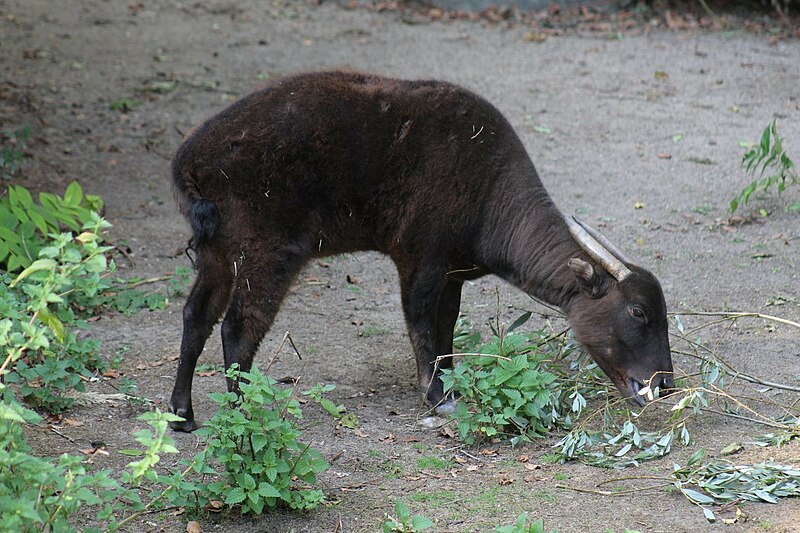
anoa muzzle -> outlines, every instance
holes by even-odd
[[[564,309],[579,339],[624,396],[642,403],[637,391],[647,384],[673,386],[664,297],[655,276],[627,261],[599,236],[555,208],[518,136],[502,114],[486,100],[459,86],[440,81],[405,81],[360,73],[335,71],[306,73],[276,80],[232,104],[197,128],[179,148],[173,161],[172,174],[178,206],[193,228],[190,246],[196,253],[197,278],[184,307],[180,359],[169,407],[186,420],[172,427],[189,432],[196,427],[191,399],[192,377],[198,357],[214,325],[220,320],[225,365],[248,369],[294,278],[311,258],[373,249],[390,256],[398,270],[402,303],[423,399],[441,411],[451,410],[455,404],[444,393],[439,371],[453,363],[446,357],[437,368],[436,357],[452,352],[453,330],[459,311],[463,282],[492,273],[537,298]]]

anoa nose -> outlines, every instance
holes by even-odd
[[[668,392],[672,391],[675,387],[674,376],[672,372],[667,373],[663,373],[658,380],[658,386],[660,390],[664,392]]]

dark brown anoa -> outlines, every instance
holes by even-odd
[[[363,250],[377,250],[390,256],[398,268],[404,312],[425,400],[443,410],[452,409],[452,400],[445,401],[441,382],[433,373],[435,356],[452,353],[453,326],[458,316],[462,281],[493,273],[534,296],[564,309],[577,337],[624,396],[643,402],[637,391],[646,383],[671,388],[672,372],[664,298],[659,283],[651,273],[624,261],[617,251],[606,252],[612,267],[592,253],[583,238],[574,239],[565,219],[546,192],[523,145],[505,118],[489,102],[462,88],[442,81],[404,81],[351,72],[323,72],[291,76],[246,96],[200,126],[180,147],[173,162],[173,180],[181,211],[192,225],[198,276],[184,309],[184,328],[177,377],[169,407],[187,420],[172,427],[188,431],[196,428],[191,403],[191,384],[196,361],[215,323],[224,316],[221,330],[226,368],[233,362],[248,370],[259,345],[270,326],[293,279],[310,258]]]

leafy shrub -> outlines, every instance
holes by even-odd
[[[556,369],[552,362],[559,349],[544,341],[547,336],[543,331],[529,335],[512,332],[528,318],[524,315],[508,328],[511,333],[496,330],[491,341],[474,349],[482,355],[466,356],[455,368],[443,370],[442,380],[446,391],[453,391],[460,399],[453,415],[461,438],[469,446],[484,438],[505,434],[512,436],[512,445],[521,440],[543,435],[558,424],[569,425],[567,399],[572,398],[572,409],[578,413],[586,403],[580,390],[563,387],[557,379]]]
[[[800,180],[793,161],[789,158],[783,147],[783,138],[779,136],[776,127],[776,121],[774,120],[763,130],[760,142],[752,147],[744,154],[741,164],[745,169],[746,173],[754,177],[753,181],[731,200],[730,211],[734,212],[739,206],[747,203],[753,193],[760,189],[766,192],[771,187],[776,186],[778,193],[782,193],[789,185],[796,185]],[[768,176],[764,176],[769,168]]]
[[[105,254],[110,247],[101,246],[99,232],[110,225],[94,213],[92,220],[83,227],[85,231],[75,238],[69,233],[58,235],[49,245],[40,248],[40,258],[32,263],[12,281],[7,274],[0,277],[0,311],[6,318],[0,320],[0,346],[4,347],[7,355],[2,368],[11,370],[5,378],[7,383],[19,383],[21,396],[32,405],[55,413],[71,406],[73,399],[65,394],[69,391],[84,391],[84,386],[80,376],[89,376],[92,371],[104,369],[104,363],[97,355],[98,342],[86,339],[80,341],[69,325],[76,324],[76,317],[70,305],[71,300],[79,295],[93,296],[98,290],[102,274],[110,267]]]
[[[74,400],[72,393],[85,391],[83,378],[106,368],[106,362],[98,356],[99,341],[79,336],[76,331],[86,326],[85,317],[101,308],[110,308],[129,314],[146,307],[152,309],[165,307],[168,298],[163,294],[135,289],[140,280],[110,280],[116,264],[107,257],[113,248],[104,244],[102,234],[111,225],[85,204],[93,209],[103,204],[98,198],[83,194],[77,183],[72,183],[62,199],[55,195],[41,194],[42,205],[33,205],[29,192],[21,187],[11,187],[6,205],[0,203],[0,217],[5,216],[8,224],[0,227],[0,261],[5,260],[10,270],[27,265],[14,279],[9,272],[0,274],[0,342],[5,355],[0,367],[7,383],[17,384],[19,396],[33,407],[52,412],[59,412],[70,407]],[[184,272],[178,272],[170,280],[173,290],[178,290],[189,276]],[[52,232],[51,222],[81,231],[78,235]],[[29,229],[12,235],[18,242],[9,238],[9,232],[19,230],[23,226]],[[28,261],[33,250],[38,254],[34,261]],[[56,207],[45,209],[42,204]]]
[[[157,480],[158,476],[154,469],[159,460],[159,454],[176,452],[171,438],[166,435],[167,423],[177,417],[170,414],[157,412],[144,414],[140,418],[148,423],[154,431],[144,430],[137,433],[136,440],[146,448],[127,452],[143,455],[143,459],[133,462],[116,479],[108,469],[89,473],[82,457],[64,454],[55,460],[43,459],[31,455],[22,430],[24,424],[36,423],[42,419],[35,413],[15,403],[8,388],[0,405],[0,507],[4,510],[0,515],[0,530],[24,533],[38,531],[77,532],[69,520],[86,506],[98,508],[97,519],[105,524],[104,531],[115,531],[122,525],[162,501],[163,492],[144,504],[140,495],[142,479]],[[87,533],[102,531],[97,528],[85,527],[81,530]],[[124,514],[128,514],[127,518],[118,520]]]
[[[93,215],[101,211],[103,203],[98,196],[85,195],[77,182],[72,182],[67,188],[63,197],[45,192],[39,194],[39,203],[35,202],[29,191],[21,186],[9,186],[8,195],[0,198],[0,268],[10,273],[17,272],[29,266],[39,255],[40,250],[48,244],[51,234],[57,234],[65,230],[78,233],[83,226],[91,222]]]
[[[302,418],[302,412],[294,390],[278,388],[276,381],[255,370],[251,372],[239,372],[233,367],[225,375],[240,382],[241,395],[230,392],[209,395],[219,406],[219,411],[195,433],[206,439],[206,449],[198,453],[187,465],[190,472],[200,476],[200,481],[184,475],[172,479],[173,488],[168,495],[174,504],[202,508],[214,501],[221,501],[230,506],[239,505],[243,513],[258,513],[283,503],[294,509],[312,509],[324,500],[323,492],[313,488],[317,474],[326,470],[329,465],[315,449],[298,441],[300,431],[292,420]],[[206,476],[219,476],[217,480],[207,482],[202,480]]]

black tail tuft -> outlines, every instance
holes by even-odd
[[[200,198],[192,201],[188,216],[193,231],[193,235],[190,245],[190,249],[196,249],[198,245],[209,242],[213,238],[219,227],[220,223],[219,213],[215,204],[211,201]]]

